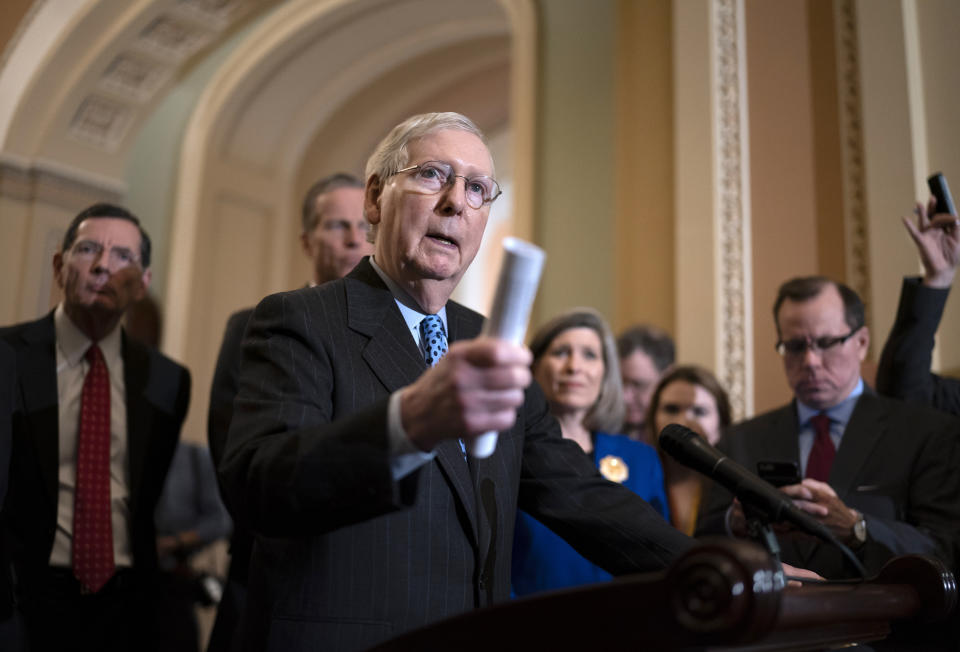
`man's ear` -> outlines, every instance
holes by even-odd
[[[856,336],[860,349],[859,356],[861,363],[866,357],[869,349],[870,339],[870,333],[867,326],[863,326],[860,331]]]
[[[378,224],[380,221],[380,200],[382,192],[382,182],[378,175],[371,175],[367,182],[365,189],[364,204],[364,216],[370,224]]]
[[[139,301],[145,297],[150,284],[152,280],[152,268],[148,268],[142,272],[139,287],[136,293],[135,299]]]
[[[53,266],[54,278],[58,286],[63,290],[63,282],[61,277],[61,273],[64,265],[63,256],[62,252],[56,252],[53,257]]]

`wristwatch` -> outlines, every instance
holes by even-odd
[[[855,510],[856,520],[853,526],[852,531],[854,539],[854,545],[858,547],[862,546],[867,541],[867,525],[864,515],[860,512]]]

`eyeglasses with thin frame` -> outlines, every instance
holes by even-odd
[[[821,354],[825,354],[846,342],[863,327],[861,325],[851,330],[848,334],[841,336],[826,336],[815,338],[801,338],[784,341],[782,340],[778,341],[775,346],[777,352],[782,356],[800,357],[810,350]]]
[[[108,265],[110,269],[117,270],[139,264],[140,260],[138,256],[130,248],[116,246],[109,249],[108,256]],[[75,243],[71,249],[72,254],[79,259],[86,261],[91,262],[100,258],[104,250],[104,245],[96,241],[86,240],[80,240]]]
[[[467,176],[454,174],[453,168],[449,163],[438,161],[427,161],[420,164],[398,170],[391,174],[398,174],[406,172],[415,171],[412,177],[419,188],[430,194],[436,194],[454,183],[456,178],[464,179],[465,196],[467,204],[474,209],[479,209],[484,205],[492,203],[502,192],[496,180],[486,175]]]

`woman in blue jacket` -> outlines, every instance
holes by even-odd
[[[564,439],[571,439],[593,460],[601,474],[609,480],[623,484],[646,500],[669,520],[663,473],[657,453],[651,446],[615,433],[621,424],[624,412],[620,374],[613,336],[604,319],[593,309],[580,308],[562,314],[548,322],[535,333],[530,343],[534,358],[532,368],[534,376],[544,391],[552,413],[559,421]],[[609,580],[610,574],[589,562],[544,525],[521,511],[516,524],[512,563],[513,595],[520,596],[535,592]]]

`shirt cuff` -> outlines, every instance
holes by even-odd
[[[388,432],[390,451],[390,463],[393,480],[399,480],[433,459],[436,455],[435,451],[425,452],[416,447],[409,439],[402,425],[401,410],[401,398],[404,390],[400,389],[391,395],[388,404]]]

